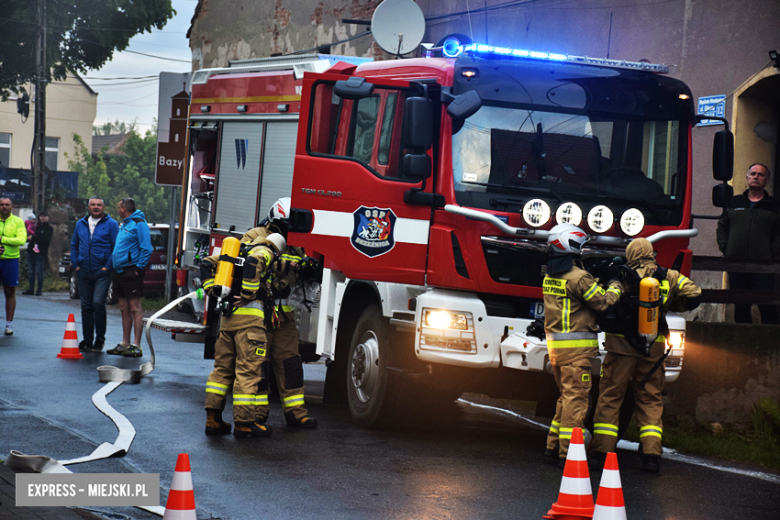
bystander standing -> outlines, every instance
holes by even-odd
[[[81,303],[83,339],[78,345],[81,351],[101,352],[105,344],[106,322],[106,313],[105,302],[111,278],[112,254],[119,228],[117,222],[104,212],[104,203],[101,198],[94,196],[88,200],[88,214],[77,221],[71,243],[71,267],[77,274],[78,284]]]
[[[2,250],[0,254],[0,277],[2,281],[5,298],[6,320],[5,335],[13,335],[13,321],[16,304],[15,290],[18,285],[19,275],[19,248],[27,241],[27,230],[23,220],[19,217],[12,214],[13,204],[9,198],[0,196],[0,246]]]
[[[770,179],[770,169],[759,162],[750,166],[747,172],[747,182],[748,188],[743,194],[733,197],[731,206],[717,224],[717,242],[719,248],[726,258],[735,259],[764,260],[777,259],[780,254],[780,201],[769,195],[765,189]],[[735,290],[764,291],[773,291],[775,286],[774,274],[729,272],[729,287]],[[762,324],[780,324],[776,305],[758,305]],[[735,322],[740,323],[752,323],[751,304],[735,304]]]
[[[28,267],[29,289],[22,294],[42,296],[42,292],[44,277],[44,269],[53,232],[52,227],[48,224],[49,216],[47,212],[41,211],[39,216],[35,231],[28,245]]]
[[[113,292],[117,296],[122,318],[123,335],[122,342],[107,352],[110,354],[121,355],[129,357],[142,357],[141,343],[143,319],[141,302],[145,269],[153,250],[148,226],[143,213],[137,209],[133,199],[125,198],[118,203],[118,215],[123,219],[113,253]],[[134,342],[131,344],[131,332],[134,328]]]

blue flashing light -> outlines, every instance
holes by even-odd
[[[441,50],[445,57],[452,58],[456,57],[462,53],[463,47],[458,39],[453,37],[451,37],[446,39],[442,45]]]
[[[513,56],[513,57],[528,58],[591,65],[646,71],[664,74],[668,73],[669,69],[666,65],[656,64],[652,64],[644,62],[636,62],[579,56],[575,56],[557,53],[552,53],[519,49],[515,49],[504,47],[498,47],[482,44],[474,43],[460,47],[461,51],[486,55]]]

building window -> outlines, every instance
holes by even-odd
[[[11,143],[11,138],[12,134],[8,133],[0,133],[0,164],[6,167],[10,167]]]
[[[60,139],[56,137],[46,137],[45,145],[45,163],[47,167],[50,171],[55,171],[58,169],[58,165],[59,143]]]

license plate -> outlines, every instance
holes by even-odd
[[[543,302],[532,302],[530,309],[530,317],[535,319],[540,318],[544,318],[545,311]]]
[[[65,273],[66,269],[65,267],[59,267],[59,273]]]
[[[151,270],[166,270],[167,266],[166,264],[153,264],[149,266]]]

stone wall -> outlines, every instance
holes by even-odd
[[[753,404],[767,396],[780,402],[780,326],[760,326],[730,323],[716,323],[688,322],[683,370],[676,383],[668,385],[665,412],[672,415],[686,414],[702,422],[749,423]]]

